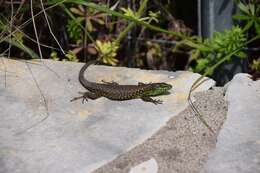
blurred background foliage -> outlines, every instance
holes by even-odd
[[[249,45],[259,49],[259,39],[254,39],[260,35],[260,6],[258,0],[236,1],[238,7],[240,11],[232,17],[238,23],[233,27],[222,32],[215,32],[211,38],[202,38],[197,35],[197,27],[196,8],[191,4],[182,4],[183,2],[175,0],[141,0],[143,1],[131,0],[124,1],[116,0],[37,0],[32,1],[20,0],[0,0],[0,50],[1,56],[20,58],[24,59],[37,58],[50,58],[56,60],[80,62],[84,62],[90,59],[98,59],[106,64],[149,69],[180,70],[191,70],[195,72],[204,73],[208,71],[210,67],[222,60],[225,56],[232,54],[226,61],[230,61],[232,57],[239,58],[248,58],[250,73],[257,73],[260,69],[260,55],[249,55],[247,49]],[[152,27],[157,25],[157,30]],[[37,48],[41,47],[41,52]],[[213,73],[207,73],[209,76]],[[253,39],[255,41],[247,41]]]

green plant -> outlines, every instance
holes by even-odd
[[[50,55],[50,58],[53,60],[57,61],[61,58],[59,58],[56,51],[52,51]]]
[[[252,70],[259,71],[260,71],[260,58],[256,59],[254,59],[251,65]]]
[[[246,44],[246,37],[243,32],[241,28],[237,26],[233,26],[230,30],[226,30],[222,32],[215,32],[212,37],[207,39],[202,40],[204,39],[197,37],[192,37],[191,36],[192,40],[185,40],[181,41],[177,47],[178,48],[185,45],[191,48],[190,52],[191,58],[190,62],[195,62],[195,66],[191,66],[192,70],[195,72],[201,73],[205,73],[206,72],[208,68],[212,66],[218,62],[224,57],[235,50],[239,49],[239,51],[235,53],[235,55],[229,58],[228,61],[233,57],[245,58],[246,56],[245,50]],[[212,72],[208,75],[212,75],[213,71]],[[176,51],[176,48],[173,50]]]
[[[105,17],[108,15],[105,13],[103,13],[91,8],[84,7],[81,5],[76,5],[78,6],[69,8],[70,13],[71,11],[70,15],[75,15],[73,18],[69,19],[68,23],[66,27],[70,37],[71,38],[78,43],[81,42],[82,42],[82,29],[86,29],[86,32],[92,32],[97,30],[96,27],[93,27],[97,24],[100,25],[104,25],[105,23]],[[85,27],[82,28],[83,24]]]
[[[237,2],[237,5],[240,10],[241,10],[241,14],[237,14],[233,16],[233,19],[243,21],[244,23],[243,32],[247,31],[250,29],[254,29],[258,35],[259,33],[260,35],[260,7],[259,2],[258,2],[255,0],[252,1],[248,3],[250,4],[245,4],[240,1]]]
[[[63,58],[62,61],[68,61],[77,62],[79,61],[76,55],[73,51],[68,51],[65,55],[66,58]],[[57,61],[62,59],[58,56],[58,55],[56,51],[52,51],[50,55],[50,58]]]
[[[10,26],[8,19],[4,16],[2,16],[2,17],[0,20],[0,44],[1,42],[5,42],[8,43],[11,47],[11,45],[16,47],[23,51],[24,52],[31,56],[31,58],[39,58],[39,56],[31,49],[25,45],[23,40],[25,35],[21,30],[18,30],[14,31],[10,34],[11,29]],[[9,50],[10,52],[10,47],[6,50]],[[6,52],[5,50],[4,52]]]
[[[73,51],[69,51],[69,52],[65,54],[65,57],[68,59],[62,59],[65,61],[69,61],[78,62],[78,59],[76,55]]]
[[[248,3],[244,3],[239,0],[237,3],[239,10],[238,14],[234,15],[233,18],[234,19],[239,21],[241,27],[243,27],[243,30],[246,34],[247,32],[248,39],[256,37],[254,36],[256,35],[260,35],[260,6],[259,1],[255,0],[249,0]],[[249,56],[248,61],[250,63],[249,66],[251,69],[249,70],[251,73],[258,72],[260,71],[260,62],[259,57],[258,55],[254,55],[250,49],[252,47],[258,47],[260,39],[259,41],[259,39],[255,41],[252,44],[248,45],[249,50],[248,53]]]
[[[115,42],[108,41],[104,42],[102,42],[99,40],[97,40],[96,43],[96,49],[99,50],[99,59],[103,62],[107,64],[116,65],[118,61],[115,57],[116,57],[117,53],[117,51],[119,47]]]
[[[131,33],[131,30],[139,24],[142,26],[141,30],[136,29],[140,31],[137,39],[142,39],[141,36],[144,31],[146,27],[147,27],[156,31],[151,34],[143,34],[145,38],[149,35],[153,37],[157,33],[164,32],[172,36],[167,37],[171,39],[173,38],[184,37],[186,36],[181,33],[175,32],[164,29],[150,24],[150,23],[155,22],[159,22],[159,12],[153,13],[149,8],[149,3],[153,3],[149,0],[135,1],[134,3],[137,10],[133,10],[127,7],[123,8],[117,7],[122,10],[117,13],[116,8],[120,2],[118,1],[110,7],[110,5],[102,5],[105,3],[101,1],[97,3],[90,2],[82,0],[67,0],[61,5],[65,13],[71,18],[69,19],[75,22],[69,22],[67,28],[70,38],[74,38],[74,42],[72,51],[77,52],[84,51],[84,56],[87,51],[89,57],[94,57],[99,59],[105,63],[110,63],[108,64],[114,65],[118,63],[118,55],[126,57],[124,49],[129,46],[124,41],[127,35]],[[101,21],[105,17],[105,25],[104,25],[93,20],[91,20],[96,18],[90,17],[90,22],[86,22],[86,18],[85,16],[89,9],[92,11],[94,16],[100,14],[105,14],[106,16],[100,16]],[[108,44],[104,46],[97,46],[97,41],[94,40],[99,40],[102,44],[107,42],[117,46],[116,51],[111,49],[111,53],[106,52],[107,48],[103,50],[98,50],[104,47],[109,47]],[[143,55],[150,50],[142,49],[138,49],[134,48],[133,58],[130,59],[135,67],[137,65],[134,63],[138,61],[134,59],[140,58],[134,55],[136,54]],[[91,26],[95,27],[99,25],[99,32],[91,32],[91,30],[94,31]],[[136,43],[136,47],[145,47],[145,42],[141,42],[140,46]],[[61,1],[59,0],[50,0],[49,3],[51,4],[56,3]],[[121,62],[130,64],[120,57]],[[126,5],[127,3],[121,1],[120,5]],[[143,16],[144,11],[147,10],[148,14]],[[91,22],[90,27],[86,27],[86,23],[90,23]],[[88,40],[83,38],[84,35],[87,35]],[[165,59],[158,62],[162,64]],[[85,34],[84,34],[80,32],[85,31]],[[162,35],[158,35],[159,37],[163,37]],[[165,47],[162,51],[166,51]],[[93,48],[94,46],[96,49],[95,51]],[[81,33],[82,37],[79,37]],[[147,39],[148,42],[151,39]],[[143,64],[146,65],[145,61]],[[94,50],[94,55],[92,50]],[[91,49],[91,52],[88,51]],[[166,50],[169,52],[169,49]],[[110,55],[107,57],[105,56]]]
[[[69,36],[72,40],[77,42],[81,41],[82,35],[81,37],[82,33],[82,30],[78,24],[79,23],[83,21],[81,18],[79,18],[75,19],[76,20],[72,19],[68,20],[68,24],[66,26],[67,31],[69,34]]]
[[[94,23],[101,25],[104,25],[105,23],[105,17],[108,15],[105,13],[103,13],[91,8],[85,8],[81,5],[78,5],[78,8],[73,7],[69,10],[78,16],[77,18],[81,18],[86,21],[86,26],[88,31],[90,32],[98,30],[93,26],[93,22]]]

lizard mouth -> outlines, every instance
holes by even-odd
[[[166,93],[165,91],[163,95],[170,95],[172,93],[170,91],[166,91]]]

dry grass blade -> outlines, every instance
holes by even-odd
[[[45,19],[48,26],[50,32],[52,36],[58,45],[63,54],[65,55],[65,53],[62,47],[57,39],[54,34],[49,23],[47,15],[43,4],[42,0],[40,0],[41,5],[43,13],[44,13]]]
[[[13,29],[14,27],[15,31],[10,33],[13,37],[15,33],[15,32],[19,32],[23,33],[23,36],[35,43],[37,43],[37,41],[24,32],[18,27],[14,25],[13,24]],[[58,48],[46,45],[39,42],[40,46],[52,49],[59,50]],[[9,23],[9,22],[6,18],[6,17],[0,14],[1,17]]]
[[[43,12],[42,10],[36,14],[34,16],[33,15],[31,19],[29,19],[19,26],[17,26],[21,29],[22,29],[26,26],[31,22],[33,17],[36,18],[40,16],[40,14],[44,13]],[[11,34],[9,34],[3,38],[1,37],[5,34],[3,33],[1,33],[0,39],[0,43],[1,43],[10,37],[10,35],[15,33],[16,31],[17,33],[17,30],[13,30]],[[47,8],[45,8],[45,11],[49,10],[55,7],[56,6],[60,5],[61,4],[67,0],[62,0],[64,1],[60,1],[54,4]]]
[[[33,8],[33,2],[34,1],[30,0],[30,5],[32,20],[34,30],[37,43],[38,49],[40,56],[41,61],[43,58],[41,48],[39,43],[39,39],[37,31],[37,28],[35,22]]]
[[[39,41],[39,39],[36,26],[35,21],[34,17],[35,18],[33,10],[33,2],[34,1],[30,0],[30,5],[32,20],[34,30],[37,43],[38,49],[40,55],[40,59],[43,60],[42,52],[41,49]],[[59,79],[60,77],[57,72],[56,72],[49,67],[43,62],[45,61],[42,61],[43,65],[49,70],[55,74]]]
[[[14,12],[13,0],[11,0],[11,13],[10,28],[10,33],[12,32],[13,24],[13,10]],[[8,58],[10,58],[11,52],[11,48],[12,46],[9,42],[8,53]],[[5,89],[7,85],[6,67],[5,68],[5,78],[4,76],[5,84]],[[11,38],[12,36],[11,34],[10,37],[10,39],[13,39]],[[4,63],[4,60],[3,61]]]
[[[47,100],[44,95],[34,75],[30,67],[26,61],[25,63],[29,71],[36,86],[40,93],[42,99],[44,103],[44,106],[46,110],[46,116],[42,119],[39,121],[35,123],[29,127],[17,133],[16,134],[16,135],[20,135],[36,126],[37,125],[43,122],[50,116],[48,106]]]
[[[215,133],[214,131],[206,121],[198,110],[193,103],[191,99],[191,93],[199,86],[204,82],[206,81],[204,79],[203,81],[204,75],[201,76],[193,83],[189,92],[188,98],[188,102],[192,109],[195,114],[200,120],[209,130],[212,134],[216,134]]]

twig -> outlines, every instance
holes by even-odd
[[[71,19],[73,19],[79,27],[83,30],[84,30],[84,33],[87,37],[88,38],[90,39],[91,43],[93,43],[98,50],[99,52],[100,50],[99,45],[98,47],[94,39],[90,34],[85,27],[82,26],[78,20],[76,20],[76,19],[72,13],[67,9],[65,5],[61,4],[61,6]]]
[[[115,41],[115,42],[118,46],[120,42],[124,39],[127,34],[136,24],[137,23],[133,22],[131,23],[120,33]],[[144,0],[140,2],[142,3],[141,4],[136,14],[139,19],[142,15],[149,0]]]
[[[31,11],[32,21],[35,34],[35,35],[37,42],[38,49],[40,56],[41,61],[43,58],[41,48],[39,43],[39,39],[36,26],[34,17],[33,6],[33,2],[34,1],[30,0],[30,5]]]
[[[23,32],[24,36],[25,37],[33,42],[37,44],[37,41],[36,40],[32,38],[21,30],[21,28],[20,30],[17,26],[13,25],[13,29],[14,28],[17,30],[14,32],[20,31],[18,32]],[[40,46],[45,47],[51,49],[60,50],[58,48],[46,45],[39,42]],[[5,18],[6,22],[10,23],[9,22],[4,15],[0,14],[1,18],[2,16],[4,20]],[[13,32],[10,34],[12,35],[15,33]]]
[[[9,49],[7,47],[7,49],[3,51],[0,55],[2,57],[3,55],[3,59],[4,57],[7,51],[8,53]],[[7,54],[7,56],[8,56],[8,55]],[[4,63],[3,62],[3,64],[4,64]]]
[[[14,11],[13,6],[13,0],[11,0],[11,13],[10,28],[10,34],[12,32],[13,24],[13,9]],[[11,52],[11,48],[12,46],[9,42],[8,53],[8,58],[10,58]],[[6,67],[5,69],[5,78],[4,76],[5,84],[5,89],[7,85]],[[10,35],[10,41],[12,39],[12,35]]]
[[[45,12],[46,11],[52,8],[61,4],[67,0],[63,0],[59,2],[58,2],[47,8],[45,8]],[[32,20],[32,18],[29,19],[19,26],[20,28],[21,29],[28,25]],[[9,38],[11,34],[15,33],[16,32],[18,31],[16,30],[13,31],[13,32],[2,39],[0,39],[0,43]],[[40,14],[44,12],[42,10],[33,16],[31,17],[37,18],[35,17],[39,17]]]
[[[84,62],[87,62],[87,51],[85,50],[87,47],[87,39],[86,28],[88,24],[88,20],[86,20],[87,18],[87,7],[84,7],[84,13],[85,25],[85,29],[82,31],[84,31],[83,38],[83,48]]]
[[[41,49],[39,42],[39,39],[36,26],[34,17],[33,8],[33,4],[32,0],[30,0],[30,6],[31,10],[32,20],[33,25],[36,39],[38,47],[39,55],[40,53],[40,58],[44,66],[51,71],[59,78],[60,78],[59,74],[53,70],[44,63]]]
[[[37,125],[41,123],[47,119],[50,115],[49,111],[48,106],[47,100],[44,95],[43,92],[40,87],[31,69],[27,62],[25,62],[26,65],[29,71],[36,86],[39,91],[39,92],[44,103],[44,106],[46,110],[46,116],[42,119],[39,121],[35,123],[29,127],[17,133],[16,134],[16,135],[20,135],[25,132],[31,129]]]
[[[46,21],[47,24],[50,32],[56,42],[60,48],[60,49],[65,56],[65,53],[62,47],[57,39],[53,33],[53,32],[49,23],[45,9],[43,4],[42,0],[40,0],[41,4],[42,10],[44,14]]]

